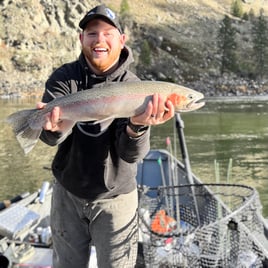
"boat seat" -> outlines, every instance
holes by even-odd
[[[10,206],[12,207],[6,209],[2,212],[0,214],[0,235],[8,237],[10,239],[15,239],[19,237],[24,231],[28,230],[31,226],[37,222],[40,217],[41,216],[37,213],[24,206],[18,205],[14,205],[16,206]]]

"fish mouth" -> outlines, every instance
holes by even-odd
[[[199,109],[205,105],[205,103],[206,102],[202,101],[199,100],[203,100],[204,96],[203,95],[201,96],[197,98],[196,98],[190,102],[186,105],[186,110],[189,111],[193,111]]]

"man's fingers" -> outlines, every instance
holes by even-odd
[[[169,117],[173,117],[175,113],[174,107],[171,101],[167,101],[165,109],[165,115],[168,115]]]
[[[46,103],[40,102],[39,101],[36,105],[36,108],[39,109],[43,109],[46,105]]]
[[[58,129],[58,125],[61,120],[60,119],[60,109],[59,107],[55,107],[51,112],[46,115],[45,122],[43,128],[46,130],[50,130],[54,131]],[[41,102],[40,106],[38,103],[37,107],[40,107],[41,110],[44,107]]]
[[[59,120],[59,116],[58,107],[54,107],[51,113],[51,122],[53,127],[55,127]]]
[[[150,118],[153,113],[153,101],[149,101],[145,111],[144,117],[146,117],[143,119],[148,120]]]
[[[159,94],[154,94],[152,100],[152,104],[153,108],[152,106],[152,111],[151,116],[154,117],[157,115],[159,102]]]
[[[149,101],[146,109],[144,113],[140,115],[134,116],[132,119],[132,123],[136,124],[145,125],[156,125],[161,124],[172,118],[174,115],[174,108],[173,104],[169,101],[165,102],[159,94],[154,94],[151,101]]]
[[[45,123],[43,127],[45,130],[51,130],[52,129],[52,125],[50,117],[50,113],[46,116],[46,119]]]

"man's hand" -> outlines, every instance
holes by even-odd
[[[158,94],[154,94],[153,97],[152,101],[149,102],[147,107],[144,113],[130,118],[130,119],[133,124],[140,125],[148,125],[146,126],[153,125],[157,125],[162,124],[171,119],[174,115],[174,108],[173,104],[169,101],[165,103],[161,96]]]
[[[162,124],[169,120],[173,117],[175,112],[173,104],[169,101],[165,103],[161,96],[158,94],[154,94],[152,99],[153,100],[149,102],[147,107],[144,113],[141,114],[130,118],[130,122],[135,125],[141,125],[145,126],[156,125]],[[127,131],[128,135],[132,137],[136,137],[140,135],[142,135],[142,133],[137,133],[132,130],[128,125],[127,127]]]
[[[68,120],[61,120],[60,115],[61,117],[61,112],[60,107],[54,107],[52,111],[46,115],[46,120],[44,126],[43,124],[43,129],[46,130],[53,132],[60,132],[64,133],[71,129],[74,126],[75,122]],[[37,109],[43,109],[46,105],[46,103],[40,102],[36,105]]]

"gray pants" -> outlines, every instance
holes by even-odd
[[[94,244],[96,248],[98,268],[110,268],[114,267],[119,268],[131,268],[135,267],[137,252],[137,239],[138,235],[137,228],[137,189],[128,194],[120,195],[112,199],[105,199],[92,202],[76,197],[65,190],[60,184],[56,182],[53,189],[53,193],[51,213],[51,225],[53,237],[53,268],[87,268],[90,256],[90,247]]]

